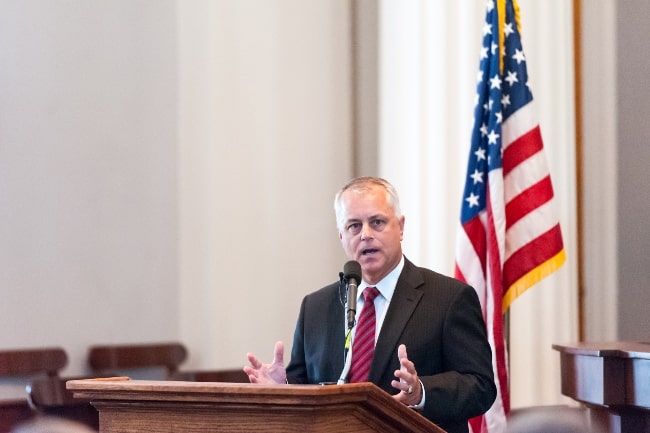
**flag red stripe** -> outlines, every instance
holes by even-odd
[[[491,328],[493,340],[496,362],[496,369],[495,373],[498,375],[500,388],[504,409],[506,414],[509,412],[509,392],[505,342],[503,331],[502,309],[500,302],[494,302],[492,306],[493,308]],[[492,203],[489,196],[491,192],[488,188],[487,213],[488,217],[487,242],[489,265],[489,289],[492,293],[493,299],[498,300],[502,299],[504,291],[503,279],[500,254],[497,235],[493,218]]]
[[[512,254],[504,264],[504,288],[507,290],[511,285],[533,269],[540,265],[563,250],[563,244],[560,226],[558,222],[553,228],[538,236],[530,242]]]
[[[467,234],[467,236],[472,244],[475,253],[479,259],[484,273],[486,269],[486,236],[485,229],[479,218],[480,217],[475,217],[463,224],[463,228]]]
[[[468,283],[468,282],[461,270],[457,262],[455,263],[454,276],[455,278],[463,282]]]
[[[487,431],[487,427],[486,416],[484,415],[480,415],[469,420],[469,423],[471,427],[471,431],[474,432],[478,432]]]
[[[554,195],[550,175],[548,175],[539,182],[533,185],[515,197],[506,204],[506,230],[529,213],[552,199]]]
[[[520,137],[503,150],[503,177],[507,176],[510,171],[518,165],[535,154],[543,150],[543,143],[539,126],[538,125]]]

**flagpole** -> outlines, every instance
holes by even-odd
[[[506,349],[506,353],[508,354],[507,361],[507,370],[510,371],[511,364],[510,357],[510,308],[503,314],[503,324],[504,342]],[[511,381],[508,379],[507,387],[510,392],[512,386],[510,385]]]
[[[577,193],[578,198],[577,203],[577,268],[578,290],[578,341],[584,341],[585,337],[584,325],[585,321],[584,314],[585,293],[584,282],[583,255],[583,227],[582,223],[583,219],[583,176],[582,163],[583,159],[582,140],[583,125],[582,120],[582,65],[581,16],[582,12],[580,0],[573,0],[574,30],[574,74],[575,90],[576,148],[576,171]]]

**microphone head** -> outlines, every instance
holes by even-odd
[[[360,264],[356,261],[352,260],[345,263],[343,270],[344,278],[348,281],[353,278],[355,279],[357,283],[361,283],[361,277],[362,273]]]

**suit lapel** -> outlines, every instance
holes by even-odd
[[[397,361],[397,348],[400,343],[399,339],[405,327],[423,294],[418,288],[424,283],[422,277],[416,272],[415,267],[411,262],[405,259],[405,266],[399,278],[391,301],[388,308],[377,342],[368,380],[377,383],[385,373],[391,361]]]

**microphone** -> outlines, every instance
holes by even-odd
[[[347,262],[344,266],[343,270],[344,278],[347,283],[347,291],[346,310],[348,330],[353,329],[355,323],[357,296],[357,289],[358,285],[361,281],[361,265],[356,261],[352,260]]]

